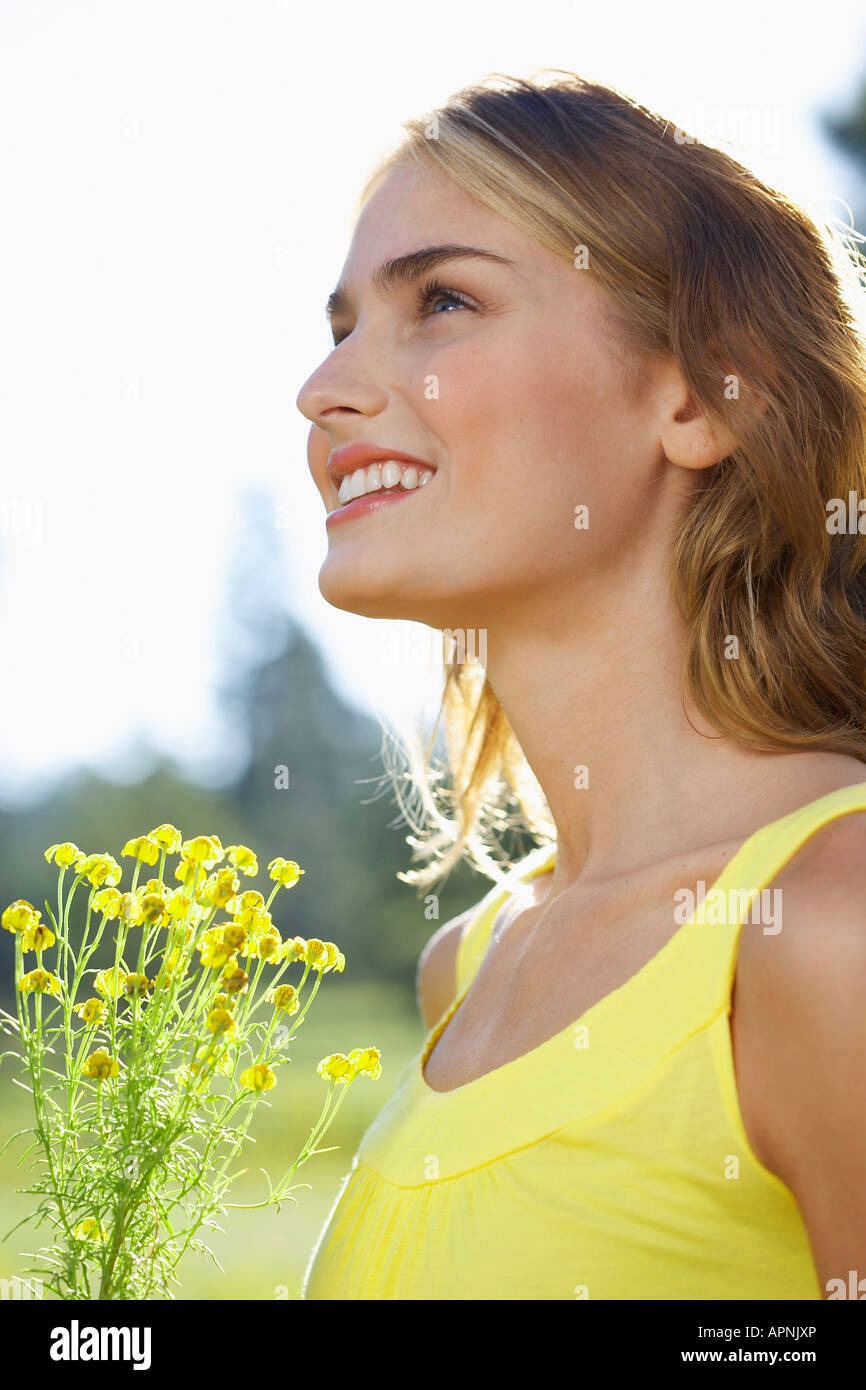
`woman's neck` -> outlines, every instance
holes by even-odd
[[[684,711],[681,673],[684,637],[667,582],[644,580],[633,574],[618,587],[610,575],[599,575],[579,605],[556,596],[524,607],[509,601],[506,621],[487,626],[487,675],[548,803],[557,829],[557,862],[550,886],[553,897],[575,882],[609,879],[687,851],[746,837],[756,829],[835,787],[866,779],[866,764],[836,753],[764,753],[720,735],[696,710]]]

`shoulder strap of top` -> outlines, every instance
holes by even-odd
[[[767,887],[810,838],[827,824],[845,815],[866,810],[866,785],[866,781],[834,790],[756,831],[733,857],[713,887],[722,891],[728,901],[704,902],[694,915],[695,924],[703,934],[715,992],[715,1006],[729,1006],[735,973],[740,928],[746,923],[768,934],[777,934],[782,928],[781,891]],[[712,922],[722,922],[721,930],[714,930]]]
[[[688,886],[685,894],[677,893],[681,927],[630,983],[630,1004],[648,1021],[663,1003],[664,1022],[658,1026],[671,1046],[724,1012],[730,1013],[740,931],[747,921],[752,929],[775,935],[783,928],[780,891],[767,887],[807,840],[826,824],[843,815],[866,810],[866,781],[831,792],[758,829],[743,843],[713,883]]]
[[[517,863],[508,875],[504,885],[494,884],[478,905],[476,910],[464,926],[458,948],[455,965],[455,995],[459,995],[467,989],[485,953],[497,914],[507,899],[517,893],[522,885],[551,866],[555,858],[555,844],[543,844]]]

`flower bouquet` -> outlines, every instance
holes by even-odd
[[[257,890],[242,891],[241,877],[259,873],[254,851],[238,844],[223,849],[216,835],[183,840],[175,826],[165,824],[125,845],[122,854],[135,860],[131,886],[121,892],[122,866],[108,853],[84,854],[71,842],[51,846],[44,855],[59,868],[56,917],[46,900],[50,927],[30,902],[20,899],[2,911],[2,926],[14,934],[17,1019],[0,1009],[0,1024],[19,1046],[0,1057],[17,1056],[30,1079],[36,1123],[19,1133],[36,1136],[26,1151],[43,1171],[25,1191],[42,1199],[25,1221],[51,1222],[54,1243],[33,1254],[41,1284],[63,1299],[172,1299],[178,1263],[189,1247],[217,1259],[195,1234],[228,1208],[293,1202],[291,1179],[318,1147],[354,1077],[382,1071],[375,1047],[325,1057],[317,1067],[328,1086],[323,1108],[303,1148],[287,1172],[260,1203],[235,1204],[224,1199],[236,1175],[226,1171],[246,1140],[255,1109],[270,1088],[326,972],[342,972],[346,959],[334,943],[281,935],[269,911],[279,889],[290,890],[304,872],[294,861],[275,858],[267,867],[274,885],[267,900]],[[70,932],[72,903],[82,882],[89,885],[83,930]],[[88,966],[109,924],[114,964],[101,970]],[[176,888],[164,882],[165,856],[177,853]],[[139,887],[141,868],[158,863],[158,874]],[[293,965],[302,972],[292,983],[282,978]],[[36,968],[24,970],[24,956],[35,952]]]

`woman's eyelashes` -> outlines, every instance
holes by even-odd
[[[441,302],[450,303],[452,308],[475,310],[476,304],[470,297],[434,278],[418,286],[415,293],[414,311],[419,319],[442,316],[435,312],[435,306]],[[351,330],[333,333],[333,345],[335,349],[349,334]]]
[[[416,293],[416,310],[420,317],[431,311],[433,304],[440,300],[450,300],[452,304],[462,308],[472,308],[473,304],[467,296],[449,286],[444,285],[440,281],[433,279],[419,286]]]

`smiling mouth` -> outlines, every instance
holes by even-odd
[[[394,507],[398,501],[405,501],[418,494],[421,489],[417,488],[408,490],[398,486],[354,498],[329,512],[325,518],[326,528],[340,522]]]
[[[404,497],[421,490],[429,483],[435,471],[425,465],[408,464],[397,460],[387,460],[362,466],[345,475],[342,479],[338,493],[338,506],[329,511],[329,517],[346,511],[356,503],[369,502],[387,498]],[[365,509],[359,507],[352,509],[360,511]]]

